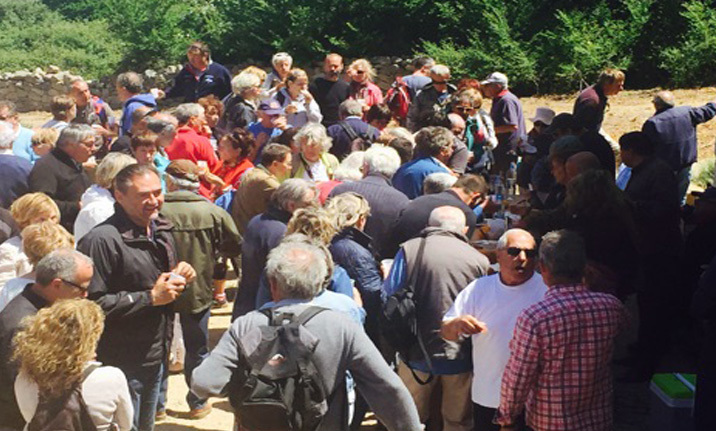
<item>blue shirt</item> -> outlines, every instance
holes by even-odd
[[[268,302],[261,307],[260,310],[291,305],[294,304],[310,302],[311,304],[347,314],[357,324],[362,325],[365,318],[365,311],[356,304],[354,300],[344,295],[325,290],[311,300],[295,299],[285,299],[278,302]]]
[[[392,183],[395,188],[403,193],[410,199],[414,199],[419,196],[423,195],[423,185],[424,179],[429,175],[437,172],[450,173],[439,161],[432,157],[422,157],[406,163],[397,170],[392,179]]]
[[[33,130],[20,126],[19,134],[18,135],[13,143],[12,150],[15,155],[29,161],[34,164],[34,162],[40,158],[33,150],[31,139],[34,134]]]

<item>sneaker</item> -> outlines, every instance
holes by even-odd
[[[186,419],[193,420],[198,420],[203,418],[210,414],[212,410],[212,409],[211,405],[207,404],[204,407],[195,409],[191,409],[188,413],[186,417]]]

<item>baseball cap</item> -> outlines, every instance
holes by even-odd
[[[258,110],[262,111],[269,115],[279,115],[284,113],[284,109],[282,108],[280,103],[276,100],[267,100],[260,103],[258,107]]]
[[[534,117],[528,119],[534,123],[539,121],[547,126],[551,125],[552,122],[555,116],[555,112],[551,109],[546,107],[537,107]]]
[[[506,75],[500,72],[492,72],[483,82],[482,80],[481,85],[492,84],[498,84],[504,87],[508,86],[508,79]]]
[[[199,180],[200,171],[197,165],[191,161],[186,159],[179,159],[171,162],[167,167],[165,173],[175,178],[187,180],[193,182],[198,182]]]

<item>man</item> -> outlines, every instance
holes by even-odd
[[[506,172],[512,162],[516,161],[515,151],[526,141],[527,134],[521,101],[509,89],[507,76],[499,72],[494,72],[481,82],[483,93],[492,100],[490,116],[494,124],[494,130],[498,140],[498,146],[493,150],[494,162],[492,173],[496,174]]]
[[[472,208],[487,195],[488,190],[486,182],[482,177],[477,175],[467,174],[459,178],[451,188],[441,193],[422,196],[409,203],[400,214],[392,230],[394,246],[417,236],[428,224],[430,213],[436,208],[443,206],[451,206],[460,209],[465,215],[468,239],[472,235],[472,231],[477,223],[477,217]]]
[[[246,173],[242,179],[236,191],[231,207],[231,214],[240,234],[245,234],[247,225],[253,217],[266,211],[272,195],[284,180],[290,177],[292,166],[292,156],[291,149],[281,144],[268,144],[261,155],[261,163]]]
[[[697,161],[698,146],[696,128],[700,124],[709,121],[716,115],[716,103],[710,102],[701,107],[677,106],[673,94],[668,91],[659,91],[652,100],[656,113],[643,124],[642,130],[655,146],[655,155],[667,163],[675,173],[679,190],[680,205],[685,205],[686,196],[691,176],[691,165]]]
[[[0,186],[0,207],[8,209],[15,200],[29,191],[28,178],[32,168],[31,162],[13,153],[13,142],[15,135],[12,124],[5,121],[0,121]]]
[[[408,88],[409,95],[411,101],[415,100],[416,95],[424,88],[432,82],[430,74],[431,69],[435,65],[435,61],[431,58],[426,56],[421,56],[414,59],[412,63],[414,71],[411,75],[403,76],[402,80]]]
[[[469,400],[472,365],[468,352],[461,352],[457,343],[447,342],[441,338],[439,331],[442,317],[452,305],[461,290],[473,280],[486,275],[489,269],[489,260],[469,244],[464,234],[467,230],[464,213],[457,208],[443,205],[430,212],[429,227],[422,231],[419,236],[404,243],[394,260],[390,273],[383,286],[384,294],[388,296],[402,289],[411,278],[415,280],[413,286],[418,334],[433,365],[429,367],[418,345],[413,348],[398,366],[398,373],[413,397],[423,424],[442,417],[443,431],[473,431],[472,409]],[[437,403],[432,403],[433,393],[439,389],[442,393],[442,399]],[[417,378],[424,382],[431,374],[435,377],[426,385],[420,384]]]
[[[164,367],[167,360],[173,324],[173,310],[171,305],[197,274],[187,262],[178,262],[176,248],[171,233],[173,225],[159,214],[164,200],[159,176],[151,165],[132,164],[117,173],[114,184],[115,212],[109,219],[94,228],[80,240],[77,248],[92,258],[95,264],[95,272],[89,288],[89,298],[97,302],[106,314],[105,327],[97,349],[97,360],[122,370],[127,378],[135,414],[133,428],[139,431],[152,431]]]
[[[256,102],[261,92],[261,83],[260,79],[256,74],[244,71],[235,76],[231,81],[232,93],[222,100],[224,106],[224,110],[220,118],[216,128],[220,133],[230,133],[236,128],[245,128],[250,124],[256,121]]]
[[[98,143],[98,137],[95,132],[90,126],[82,124],[72,124],[63,129],[59,137],[55,148],[35,164],[29,176],[29,186],[31,192],[43,192],[52,198],[60,209],[61,217],[61,225],[71,232],[73,231],[74,223],[81,206],[80,204],[81,196],[92,183],[84,169],[82,164],[88,161],[94,153]]]
[[[643,279],[636,289],[639,308],[639,328],[637,345],[633,359],[636,365],[625,378],[629,380],[641,381],[649,379],[665,350],[664,336],[668,337],[671,321],[678,322],[685,311],[672,305],[680,303],[677,292],[683,282],[680,267],[683,246],[680,225],[680,206],[676,179],[670,166],[654,155],[656,148],[644,132],[630,132],[619,139],[623,163],[633,170],[624,192],[634,206],[634,218],[637,230],[637,240]]]
[[[172,86],[165,91],[165,98],[183,98],[184,103],[192,103],[205,96],[214,95],[220,100],[231,93],[231,74],[226,67],[211,60],[211,52],[209,47],[206,43],[199,41],[194,41],[187,50],[187,57],[188,61],[184,68],[175,76]]]
[[[354,150],[351,145],[356,136],[363,139],[369,143],[374,142],[380,134],[379,130],[371,126],[362,119],[363,111],[363,105],[359,102],[352,99],[348,99],[341,103],[339,109],[340,121],[327,128],[327,134],[333,140],[333,144],[329,151],[340,160],[343,159]]]
[[[132,114],[139,106],[145,106],[154,109],[157,107],[155,96],[150,93],[142,93],[143,87],[143,80],[140,75],[134,72],[127,72],[118,75],[116,82],[116,87],[118,98],[123,102],[122,115],[119,132],[120,137],[129,132],[132,126],[133,119]]]
[[[331,53],[325,57],[323,67],[323,76],[316,77],[309,87],[309,90],[315,99],[323,116],[322,124],[327,128],[339,121],[340,118],[339,107],[349,97],[350,85],[344,80],[339,78],[344,66],[342,55]]]
[[[581,237],[573,232],[562,230],[544,235],[539,251],[539,269],[548,288],[545,298],[523,311],[518,317],[510,344],[511,354],[505,368],[496,422],[502,426],[502,430],[513,430],[520,414],[526,411],[526,425],[535,430],[612,430],[613,424],[611,361],[614,339],[626,320],[625,308],[617,298],[609,294],[592,292],[582,283],[586,261],[585,245]]]
[[[420,130],[415,138],[416,144],[415,149],[417,153],[415,159],[401,166],[396,172],[393,178],[393,186],[412,200],[423,194],[422,186],[425,177],[435,172],[450,172],[444,161],[449,160],[454,148],[454,137],[450,131],[443,127],[427,127]]]
[[[566,136],[576,136],[583,145],[585,151],[593,153],[598,159],[601,165],[602,169],[607,170],[612,176],[616,176],[616,168],[615,155],[609,142],[603,135],[598,132],[583,128],[574,115],[567,113],[561,113],[554,117],[552,123],[546,132],[556,139]]]
[[[294,211],[312,205],[316,205],[318,193],[313,183],[299,179],[288,179],[281,184],[271,197],[271,202],[265,212],[252,218],[247,227],[242,245],[241,278],[232,314],[232,320],[256,309],[256,297],[267,257],[270,251],[279,244],[286,231],[286,226]]]
[[[403,193],[392,187],[391,178],[400,165],[400,159],[396,151],[390,147],[377,146],[369,148],[365,153],[362,170],[364,177],[361,181],[347,182],[338,185],[331,191],[329,198],[348,192],[354,192],[361,195],[367,200],[371,210],[364,229],[365,233],[372,238],[373,248],[381,258],[392,258],[394,254],[390,252],[390,229],[401,212],[410,201]]]
[[[423,184],[424,195],[437,194],[445,191],[449,189],[454,185],[458,178],[453,175],[448,173],[436,172],[426,177]]]
[[[593,153],[586,151],[581,151],[569,157],[564,165],[565,181],[567,184],[574,178],[582,173],[591,170],[601,170],[602,168],[598,158]]]
[[[601,129],[605,111],[608,104],[608,97],[616,95],[624,89],[625,75],[622,71],[615,69],[606,69],[600,73],[597,83],[587,88],[580,93],[575,103],[573,110],[573,114],[578,124],[585,129],[594,132],[599,132]]]
[[[524,310],[542,299],[547,290],[540,274],[535,272],[537,250],[535,241],[531,234],[521,229],[511,229],[504,233],[498,242],[497,259],[500,268],[499,273],[474,280],[458,294],[451,308],[445,315],[442,323],[441,334],[446,341],[461,342],[470,336],[472,344],[473,371],[471,397],[473,404],[475,430],[498,431],[500,427],[492,422],[500,402],[500,391],[502,376],[510,354],[509,345],[518,315]]]
[[[174,226],[172,234],[176,244],[178,259],[187,262],[195,268],[198,278],[192,283],[187,284],[186,289],[174,304],[174,311],[179,314],[186,353],[184,364],[184,371],[187,387],[191,386],[191,373],[208,355],[209,329],[208,325],[213,299],[213,277],[216,257],[233,258],[239,255],[241,239],[229,214],[225,211],[199,195],[200,173],[196,165],[188,160],[177,160],[171,162],[166,169],[167,186],[168,192],[161,212]],[[191,411],[186,416],[190,419],[201,419],[210,413],[211,408],[206,399],[200,399],[190,392],[186,398]]]
[[[69,96],[74,100],[77,111],[76,117],[72,121],[72,123],[81,124],[87,124],[93,126],[98,133],[104,136],[109,136],[113,135],[112,127],[115,123],[114,114],[110,106],[97,96],[93,96],[86,81],[78,77],[70,83],[70,89]]]
[[[252,133],[255,139],[255,148],[257,148],[255,158],[259,159],[264,147],[274,138],[280,136],[286,129],[291,127],[287,122],[286,116],[284,110],[278,101],[273,99],[264,101],[259,104],[257,114],[258,120],[251,123],[247,126],[247,130]]]
[[[424,122],[425,118],[445,105],[449,96],[456,91],[456,88],[448,82],[451,76],[449,67],[443,65],[433,65],[430,69],[430,75],[431,83],[422,88],[411,101],[407,117],[407,125],[410,130],[414,132],[427,125]]]
[[[317,430],[324,431],[348,431],[346,387],[345,372],[350,371],[358,390],[369,403],[378,418],[391,431],[411,431],[421,429],[417,414],[408,392],[383,359],[381,355],[359,326],[341,313],[326,309],[308,321],[304,327],[312,338],[319,340],[312,355],[328,402],[328,408]],[[267,276],[274,304],[272,311],[299,314],[305,310],[313,298],[322,291],[324,281],[328,275],[325,256],[318,247],[307,243],[286,242],[273,249],[267,261]],[[237,377],[248,371],[240,365],[248,337],[270,322],[264,311],[254,311],[234,321],[226,334],[204,362],[194,371],[192,389],[199,397],[221,396],[238,391],[242,382]]]
[[[14,154],[27,160],[33,163],[40,158],[33,150],[31,139],[34,133],[32,129],[26,128],[21,125],[19,121],[19,115],[15,103],[8,100],[2,100],[0,103],[0,121],[6,121],[13,125],[13,131],[17,134],[14,140],[12,148]]]
[[[62,249],[51,252],[40,261],[35,268],[35,282],[31,283],[0,312],[0,430],[22,430],[25,424],[16,402],[14,391],[14,382],[18,372],[17,363],[11,361],[13,352],[12,341],[15,334],[22,326],[22,321],[25,317],[35,315],[39,309],[49,306],[56,301],[65,299],[86,297],[88,286],[93,274],[93,262],[86,256],[70,249]]]

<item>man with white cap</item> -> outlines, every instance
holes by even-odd
[[[523,148],[523,157],[521,162],[517,168],[517,183],[521,191],[527,191],[530,185],[532,172],[539,159],[545,157],[549,152],[549,147],[554,140],[554,136],[548,133],[547,130],[556,114],[553,110],[547,107],[537,107],[534,116],[528,119],[533,123],[533,127],[527,135],[527,142]]]
[[[521,102],[508,88],[508,79],[506,75],[500,72],[492,72],[481,84],[484,95],[492,100],[490,115],[494,123],[498,141],[498,145],[493,151],[494,158],[493,173],[498,173],[507,171],[511,162],[516,161],[515,151],[526,138],[526,130]]]

